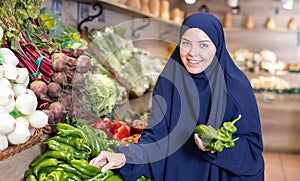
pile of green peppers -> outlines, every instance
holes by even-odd
[[[196,132],[202,140],[203,144],[205,147],[215,151],[221,152],[226,148],[230,148],[235,147],[235,141],[239,139],[239,138],[232,139],[233,134],[237,131],[237,127],[234,125],[237,121],[241,119],[241,114],[239,114],[237,118],[234,120],[230,122],[224,122],[222,126],[217,130],[214,128],[210,126],[203,124],[197,125],[194,130],[195,134]]]
[[[76,120],[76,118],[72,118],[72,124],[58,123],[56,125],[57,134],[47,139],[44,143],[48,146],[43,154],[42,154],[30,164],[30,168],[24,174],[24,180],[27,181],[121,181],[123,180],[119,174],[117,174],[110,170],[105,172],[101,172],[101,169],[90,164],[89,161],[99,154],[102,150],[113,151],[115,147],[121,145],[121,142],[114,140],[108,140],[106,133],[100,130],[97,130],[88,125]],[[137,181],[148,181],[146,177],[142,177]]]
[[[101,172],[101,169],[89,164],[89,160],[93,159],[92,153],[96,154],[103,150],[108,150],[109,146],[109,142],[102,141],[107,139],[104,135],[101,135],[102,140],[94,133],[88,132],[80,127],[76,127],[65,123],[58,123],[56,126],[57,134],[49,138],[43,143],[47,145],[46,151],[42,154],[30,164],[30,168],[24,174],[24,180],[29,181],[108,181],[112,179],[115,181],[122,181],[122,178],[114,173],[113,171]],[[102,132],[95,131],[99,134]],[[95,150],[96,146],[98,150]],[[90,138],[93,137],[93,140]]]

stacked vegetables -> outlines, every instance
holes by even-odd
[[[118,180],[123,180],[117,175],[116,175],[111,171],[103,172],[98,168],[91,165],[89,161],[100,153],[100,151],[105,150],[110,151],[120,144],[118,141],[108,140],[106,134],[100,130],[96,130],[85,124],[79,123],[76,118],[72,118],[72,125],[63,123],[59,123],[55,126],[58,131],[56,135],[47,139],[44,143],[47,147],[46,151],[30,164],[31,168],[25,172],[24,176],[26,180],[48,180],[46,179],[58,180],[109,180],[113,179]]]
[[[102,117],[97,119],[90,123],[88,124],[95,129],[104,131],[109,139],[120,141],[125,145],[127,146],[134,143],[137,143],[141,135],[142,130],[148,126],[148,121],[147,121],[149,114],[142,115],[142,114],[133,113],[132,117],[127,117],[126,119],[122,120],[113,120],[110,118],[106,117]]]
[[[27,87],[29,82],[29,77],[27,68],[19,68],[15,66],[18,64],[18,59],[10,49],[6,48],[0,48],[0,116],[0,151],[5,149],[10,145],[16,145],[24,143],[28,141],[35,128],[42,128],[48,124],[48,116],[43,112],[37,109],[38,101],[36,95]]]
[[[24,178],[26,181],[47,180],[69,180],[82,181],[80,180],[89,181],[97,180],[106,181],[121,181],[123,180],[118,174],[111,170],[103,172],[98,168],[90,164],[89,161],[99,155],[100,151],[106,150],[107,151],[111,151],[123,143],[115,140],[108,140],[104,131],[94,129],[90,126],[81,122],[81,121],[76,118],[72,117],[70,121],[72,125],[61,123],[56,124],[57,134],[49,138],[43,143],[47,145],[46,151],[31,163],[30,168],[24,174]],[[146,181],[150,180],[143,176],[137,181]]]
[[[137,97],[141,96],[149,89],[155,84],[158,75],[161,71],[163,67],[155,66],[150,57],[144,52],[134,46],[131,41],[123,37],[126,30],[124,27],[117,27],[107,26],[107,27],[100,29],[92,31],[89,37],[91,41],[90,46],[92,51],[91,55],[96,57],[96,60],[101,61],[101,59],[105,59],[100,64],[111,71],[114,77],[127,91],[131,97]],[[102,58],[97,55],[99,51],[102,57]],[[114,73],[117,72],[117,75]]]
[[[196,127],[194,131],[196,133],[200,136],[205,147],[219,152],[222,152],[224,148],[230,148],[235,147],[235,141],[239,139],[238,137],[234,139],[232,138],[233,134],[237,131],[237,129],[234,125],[241,117],[241,115],[237,115],[239,116],[234,120],[230,122],[224,122],[222,126],[217,130],[210,126],[205,125],[201,124],[197,126]]]
[[[29,87],[38,98],[38,109],[46,113],[49,119],[49,125],[54,127],[57,122],[65,122],[67,114],[74,114],[72,99],[74,86],[84,85],[84,79],[83,74],[91,69],[91,61],[89,56],[83,55],[83,51],[78,51],[85,47],[85,42],[81,40],[79,32],[71,27],[60,22],[57,15],[47,8],[40,9],[43,0],[23,1],[25,0],[6,0],[1,2],[0,7],[1,14],[0,15],[1,26],[3,29],[3,39],[0,43],[1,46],[10,49],[15,54],[19,61],[16,66],[22,68],[26,68],[30,77],[29,82]]]

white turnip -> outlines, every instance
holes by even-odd
[[[34,92],[29,88],[28,89],[27,87],[26,92],[25,94],[29,94],[35,96],[37,98]]]
[[[0,78],[3,78],[4,74],[4,69],[2,65],[0,65]]]
[[[14,98],[14,91],[9,87],[4,85],[0,85],[0,91],[1,89],[0,94],[0,105],[4,106],[9,104]]]
[[[6,149],[8,146],[8,141],[6,136],[4,135],[0,135],[0,150],[2,150],[2,151]]]
[[[16,66],[11,64],[7,64],[5,63],[2,65],[4,69],[4,77],[10,80],[16,80],[17,76],[18,76],[18,72]]]
[[[35,110],[33,113],[25,117],[28,119],[28,120],[31,127],[36,128],[42,128],[46,126],[47,124],[48,126],[48,115],[44,112],[40,110]]]
[[[15,99],[11,99],[13,100],[8,104],[4,106],[0,106],[1,107],[5,108],[3,109],[6,110],[8,112],[12,112],[14,110],[15,104]]]
[[[21,84],[26,83],[27,80],[29,76],[29,72],[27,68],[17,68],[17,75],[18,73],[16,80],[15,78],[15,82]]]
[[[15,106],[21,113],[25,115],[29,115],[33,113],[37,108],[38,102],[36,97],[30,94],[21,94],[16,98],[16,102]]]
[[[4,57],[4,63],[6,64],[10,64],[16,66],[18,65],[19,61],[19,60],[12,51],[11,49],[7,48],[0,48],[0,55],[1,53]]]
[[[8,134],[7,133],[7,138],[10,144],[15,145],[26,143],[30,138],[31,135],[28,127],[26,127],[26,125],[21,122],[16,122],[16,127],[14,131]]]
[[[12,132],[14,131],[16,126],[16,122],[15,118],[8,113],[6,113],[2,112],[1,114],[0,112],[0,135],[7,135],[7,134]]]
[[[7,87],[11,88],[12,86],[11,82],[7,79],[3,77],[1,78],[0,79],[0,86],[3,85],[7,86]]]
[[[20,122],[26,125],[26,127],[28,127],[29,129],[30,125],[28,119],[22,116],[15,118],[17,122]]]
[[[21,84],[13,84],[12,90],[14,91],[14,96],[15,98],[22,94],[27,93],[27,88],[25,87]]]
[[[30,77],[28,76],[24,83],[21,84],[25,87],[27,87],[29,85],[30,81]]]

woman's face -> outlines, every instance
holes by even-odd
[[[180,43],[180,56],[183,63],[188,72],[192,74],[197,74],[203,72],[211,63],[212,62],[216,52],[216,48],[214,44],[205,32],[204,32],[198,28],[191,28],[185,32],[182,37]]]

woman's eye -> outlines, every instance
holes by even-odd
[[[204,48],[208,47],[208,45],[204,43],[200,43],[199,46],[200,48]]]
[[[190,44],[188,41],[182,41],[182,45],[186,46]]]

